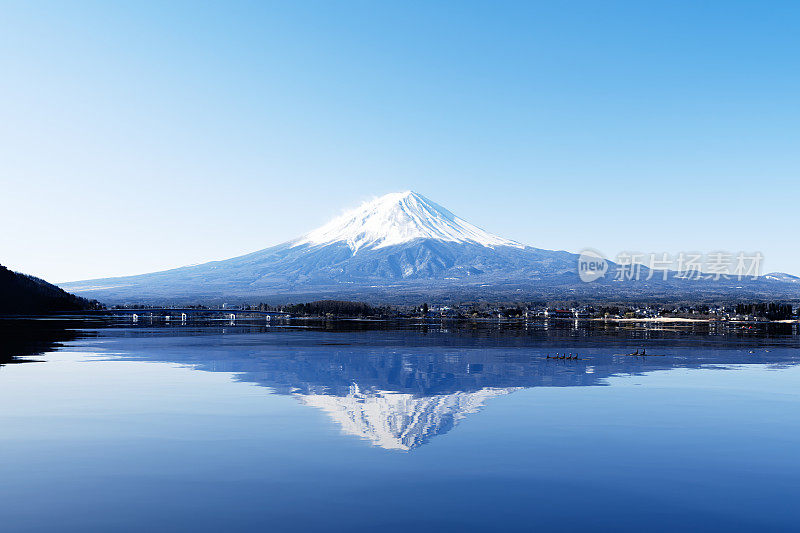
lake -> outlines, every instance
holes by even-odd
[[[8,320],[1,320],[0,387],[0,530],[5,531],[468,531],[673,531],[677,530],[796,531],[800,518],[800,341],[796,326],[737,328],[669,328],[563,323],[398,323],[285,321],[275,325],[221,321],[178,323],[83,320]],[[573,354],[577,359],[547,359],[557,353]],[[646,348],[647,358],[626,355]]]

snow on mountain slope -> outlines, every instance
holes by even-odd
[[[521,244],[487,232],[458,217],[443,207],[412,191],[392,193],[380,197],[346,213],[295,241],[292,246],[311,245],[327,245],[342,241],[355,253],[364,248],[376,249],[401,244],[420,239],[431,239],[448,242],[477,244],[488,247],[505,246],[524,248]]]
[[[414,192],[388,194],[366,203],[300,238],[238,257],[165,271],[125,277],[82,281],[60,284],[65,290],[109,304],[124,303],[180,303],[281,300],[333,298],[385,301],[415,301],[436,296],[457,299],[481,297],[521,299],[525,298],[602,297],[691,294],[716,292],[725,295],[734,290],[739,298],[748,293],[763,299],[767,293],[781,298],[796,297],[800,284],[778,275],[729,287],[722,283],[682,283],[655,279],[640,283],[616,284],[611,276],[592,283],[582,283],[577,272],[578,256],[567,252],[537,249],[489,233],[461,219],[443,207]]]
[[[341,426],[343,432],[371,441],[374,445],[389,449],[408,451],[425,443],[434,436],[447,432],[468,415],[479,411],[488,399],[513,392],[517,388],[485,388],[475,392],[457,392],[449,394],[423,397],[416,397],[410,394],[387,391],[363,391],[354,383],[349,395],[343,397],[321,394],[295,395],[304,404],[320,409]]]
[[[300,294],[322,297],[353,297],[345,295],[384,288],[392,291],[429,289],[444,283],[467,283],[477,286],[511,280],[528,282],[550,275],[560,275],[575,271],[576,255],[537,249],[484,231],[417,193],[409,192],[385,195],[343,215],[297,239],[234,258],[165,271],[125,277],[63,283],[62,287],[106,302],[179,301],[203,300]]]
[[[770,280],[788,283],[800,283],[800,277],[785,273],[779,272],[772,272],[764,275],[764,279]]]

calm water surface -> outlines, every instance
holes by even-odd
[[[266,327],[239,324],[137,325],[16,320],[3,322],[0,378],[0,526],[1,531],[341,531],[348,530],[411,531],[652,530],[797,531],[800,518],[800,343],[791,327],[776,331],[683,331],[601,328],[577,329],[568,325],[458,326],[443,324],[371,327],[361,324]],[[547,360],[555,352],[580,353],[580,360]],[[645,358],[623,355],[642,347],[655,356]]]

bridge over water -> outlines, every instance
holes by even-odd
[[[127,308],[90,311],[91,314],[117,316],[131,316],[134,322],[141,318],[162,318],[169,321],[173,318],[178,318],[182,321],[186,321],[191,315],[217,315],[232,321],[245,316],[263,316],[267,322],[274,318],[287,318],[291,316],[289,313],[278,311],[269,311],[234,309],[185,308],[177,308],[166,307],[162,308],[151,308],[137,309]]]

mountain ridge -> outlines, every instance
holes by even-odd
[[[429,297],[445,301],[480,299],[618,299],[696,297],[800,298],[800,286],[787,275],[732,282],[682,282],[675,277],[620,284],[607,277],[591,283],[582,283],[577,270],[579,255],[567,252],[538,249],[492,234],[470,223],[416,192],[390,193],[360,205],[301,237],[238,257],[135,276],[91,280],[60,284],[67,290],[109,303],[143,303],[176,304],[195,302],[256,302],[287,303],[301,299],[348,298],[380,303],[406,303]]]

